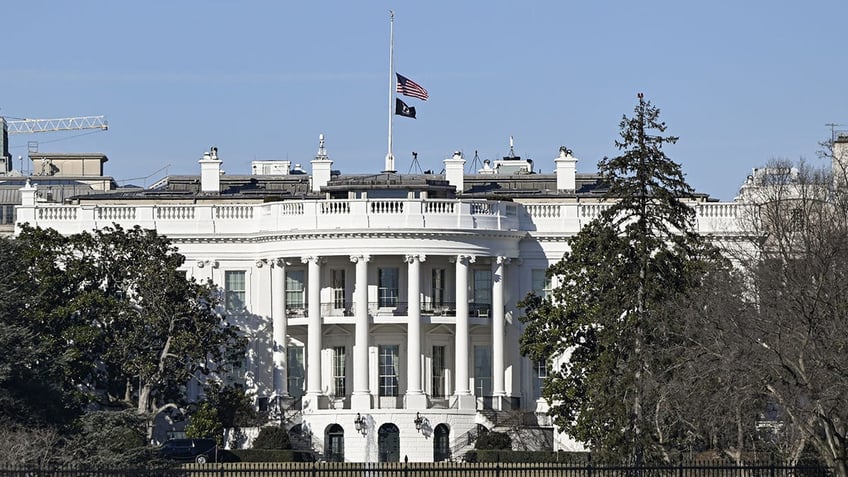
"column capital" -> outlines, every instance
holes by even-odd
[[[369,262],[371,258],[370,255],[364,254],[360,254],[362,255],[351,255],[350,257],[350,261],[354,263],[360,262],[365,262],[365,263]]]
[[[255,263],[256,268],[261,268],[265,265],[269,263],[269,259],[257,259]]]
[[[218,268],[219,264],[217,260],[211,259],[207,259],[203,260],[198,260],[196,263],[197,268],[205,268],[203,267],[208,266],[211,268]]]
[[[285,268],[285,267],[290,264],[283,258],[279,257],[280,258],[276,258],[270,259],[270,262],[273,267]]]
[[[426,255],[422,254],[406,254],[404,257],[404,262],[407,263],[412,263],[417,260],[419,262],[424,262],[426,259]]]
[[[322,258],[319,256],[302,256],[301,258],[301,262],[305,264],[312,262],[312,263],[319,264],[322,262]]]
[[[503,256],[499,256],[497,257],[496,258],[496,263],[505,265],[509,264],[512,260],[512,258],[510,257]]]
[[[454,257],[452,257],[448,260],[453,263],[458,262],[468,265],[466,264],[476,263],[476,255],[471,255],[461,254]]]

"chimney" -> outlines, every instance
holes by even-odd
[[[36,204],[36,200],[37,186],[31,183],[29,179],[27,179],[24,187],[19,189],[21,196],[21,205],[25,207],[34,207]]]
[[[456,151],[451,159],[444,159],[445,169],[445,175],[446,179],[451,185],[455,186],[457,194],[461,194],[464,190],[464,166],[466,161],[463,158],[461,152]]]
[[[571,153],[572,151],[564,146],[560,146],[559,156],[555,159],[557,187],[557,191],[568,191],[572,192],[576,190],[576,168],[577,158],[573,157]]]
[[[326,186],[329,182],[331,178],[331,169],[333,162],[328,157],[324,144],[324,134],[319,134],[319,148],[318,153],[315,158],[311,161],[312,167],[312,192],[319,192],[321,187]]]
[[[201,167],[201,192],[207,193],[211,192],[220,193],[220,183],[221,167],[222,161],[218,160],[217,147],[212,147],[209,152],[204,153],[203,158],[199,160]]]

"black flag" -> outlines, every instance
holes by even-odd
[[[416,117],[416,112],[415,107],[411,107],[406,104],[400,99],[396,98],[395,113],[400,116],[409,117],[415,119]]]

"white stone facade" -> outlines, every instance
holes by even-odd
[[[17,222],[52,228],[66,235],[113,225],[150,227],[171,238],[186,258],[186,273],[200,280],[210,279],[224,290],[227,316],[249,336],[243,381],[257,397],[257,406],[266,407],[278,402],[295,407],[295,420],[311,437],[313,448],[326,457],[353,461],[458,459],[471,448],[478,424],[493,428],[511,413],[539,413],[539,427],[551,428],[542,414],[546,408],[538,393],[538,368],[519,353],[520,322],[517,304],[531,289],[541,294],[552,285],[544,282],[544,270],[567,251],[566,240],[608,205],[576,193],[575,159],[563,152],[556,169],[569,178],[553,178],[554,192],[544,197],[504,196],[503,201],[458,192],[454,198],[431,198],[425,193],[409,193],[403,198],[369,198],[369,193],[351,193],[348,198],[302,198],[267,202],[248,197],[214,196],[223,185],[216,153],[202,159],[202,200],[190,201],[162,196],[137,200],[102,197],[66,204],[36,203],[35,194],[23,189],[23,203],[17,210]],[[738,204],[692,200],[701,233],[733,236]],[[320,182],[333,184],[325,155],[321,158]],[[553,448],[575,447],[565,436],[556,436]],[[461,176],[451,178],[451,185],[470,183]]]

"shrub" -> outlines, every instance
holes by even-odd
[[[291,449],[288,433],[284,428],[278,427],[263,427],[256,438],[253,442],[252,447],[254,449],[271,449],[278,450]]]
[[[480,434],[477,438],[475,445],[475,449],[480,450],[508,450],[512,448],[512,439],[505,433],[491,431],[493,432],[485,432]]]

